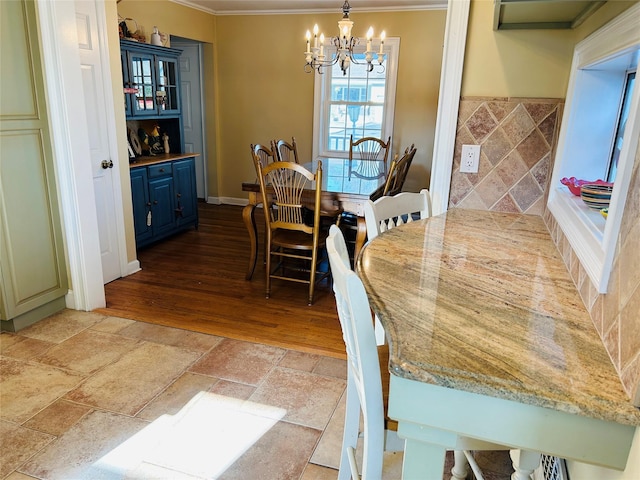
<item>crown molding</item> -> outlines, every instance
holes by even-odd
[[[170,2],[178,4],[216,16],[263,15],[280,15],[313,14],[340,13],[340,7],[329,8],[297,9],[254,9],[232,10],[217,10],[205,7],[191,0],[169,0]],[[377,12],[390,12],[413,11],[438,10],[447,10],[447,0],[427,1],[422,5],[400,6],[392,6],[374,7],[358,8],[356,13]]]

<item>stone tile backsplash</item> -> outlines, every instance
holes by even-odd
[[[468,208],[542,215],[572,277],[587,310],[620,377],[622,385],[635,405],[640,406],[640,147],[637,151],[616,250],[614,264],[607,295],[598,293],[565,236],[546,206],[558,132],[563,110],[563,99],[546,99],[463,97],[459,105],[458,126],[454,156],[449,207]],[[459,173],[462,144],[481,145],[481,158],[478,174]]]
[[[606,294],[599,294],[593,285],[555,220],[548,210],[544,212],[544,218],[555,242],[563,256],[582,299],[620,377],[624,388],[635,405],[640,407],[640,144],[636,156],[616,248],[613,267]]]
[[[563,103],[563,99],[539,99],[464,97],[460,103],[449,207],[467,208],[542,215],[544,208],[551,165]],[[459,173],[462,144],[481,145],[481,155],[478,174]]]

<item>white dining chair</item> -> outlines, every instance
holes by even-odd
[[[338,479],[382,479],[384,445],[395,441],[398,445],[398,450],[403,450],[404,442],[398,439],[396,432],[385,432],[382,382],[377,348],[375,340],[369,304],[362,282],[351,268],[346,244],[342,232],[337,226],[332,225],[326,243],[333,280],[333,284],[338,314],[347,351],[348,376],[347,380],[345,421]],[[363,420],[363,456],[361,472],[359,472],[356,460],[356,450],[359,436],[360,416],[361,411]]]
[[[421,219],[426,218],[431,216],[431,203],[430,194],[427,189],[422,189],[420,193],[408,192],[403,192],[393,196],[383,196],[374,201],[369,200],[364,206],[364,213],[367,231],[367,236],[369,241],[373,240],[381,233],[402,224],[414,221],[413,215],[418,215]],[[377,345],[383,345],[385,341],[385,332],[377,316],[375,316],[375,333]]]
[[[373,239],[383,232],[400,225],[414,221],[414,215],[419,215],[420,219],[431,217],[431,200],[429,191],[423,188],[419,193],[409,192],[403,192],[393,196],[383,196],[374,201],[370,200],[364,204],[364,212],[367,230],[367,236],[369,241]]]

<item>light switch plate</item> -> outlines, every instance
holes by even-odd
[[[462,148],[460,168],[460,172],[467,173],[477,173],[479,167],[480,149],[480,145],[463,145]]]

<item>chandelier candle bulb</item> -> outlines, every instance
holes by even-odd
[[[317,38],[318,30],[318,26],[319,25],[315,24],[313,29],[314,37],[314,48],[317,48],[318,36]]]
[[[307,30],[306,37],[306,52],[304,53],[311,53],[310,50],[310,42],[311,34],[309,30]]]
[[[373,28],[369,26],[369,30],[367,32],[367,37],[366,35],[367,41],[367,45],[366,50],[367,52],[371,52],[372,51],[371,49],[373,33]]]
[[[386,36],[385,33],[385,31],[382,31],[380,39],[381,39],[380,50],[379,49],[379,54],[383,54],[384,41]]]
[[[325,38],[323,33],[321,33],[320,38],[320,52],[319,56],[322,57],[324,57],[324,44]]]

